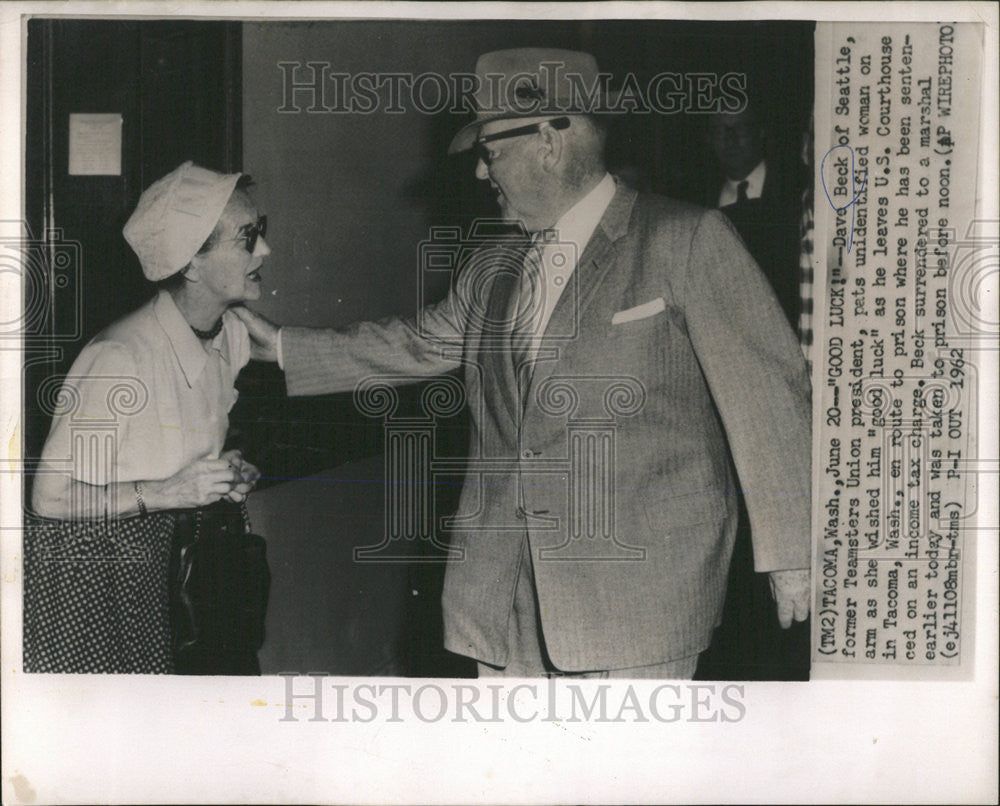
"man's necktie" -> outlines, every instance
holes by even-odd
[[[526,254],[523,262],[514,321],[511,333],[511,356],[519,386],[522,391],[530,376],[529,363],[537,337],[541,336],[540,330],[541,316],[544,305],[544,281],[542,268],[543,252],[546,241],[544,233],[536,233]]]
[[[737,191],[737,204],[742,205],[748,201],[748,197],[747,193],[749,185],[748,180],[743,180],[738,184]]]

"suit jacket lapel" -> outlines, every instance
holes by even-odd
[[[487,322],[495,324],[483,332],[479,347],[479,358],[483,370],[484,400],[502,399],[513,422],[519,422],[522,409],[510,351],[511,333],[521,279],[517,274],[497,268],[488,297],[486,316]]]
[[[586,336],[579,329],[583,314],[595,298],[609,272],[615,265],[615,241],[627,234],[629,221],[637,192],[617,180],[617,190],[605,213],[579,258],[577,265],[549,320],[539,348],[539,358],[525,393],[525,403],[529,401],[534,389],[554,373],[558,360],[545,358],[546,351],[560,357],[567,346],[567,335],[572,334],[574,340],[578,341]]]

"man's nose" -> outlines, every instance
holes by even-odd
[[[256,257],[265,257],[272,252],[263,237],[258,237],[253,254]]]
[[[477,179],[486,181],[489,177],[489,171],[483,159],[479,157],[476,164],[475,174]]]

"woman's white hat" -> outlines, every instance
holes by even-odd
[[[139,258],[145,277],[154,282],[167,278],[186,267],[211,234],[223,211],[241,174],[221,174],[187,161],[145,190],[123,230],[124,236]]]

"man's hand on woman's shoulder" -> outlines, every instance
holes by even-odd
[[[245,324],[251,339],[251,357],[256,360],[275,362],[277,358],[278,333],[279,327],[265,317],[239,304],[229,309]]]

